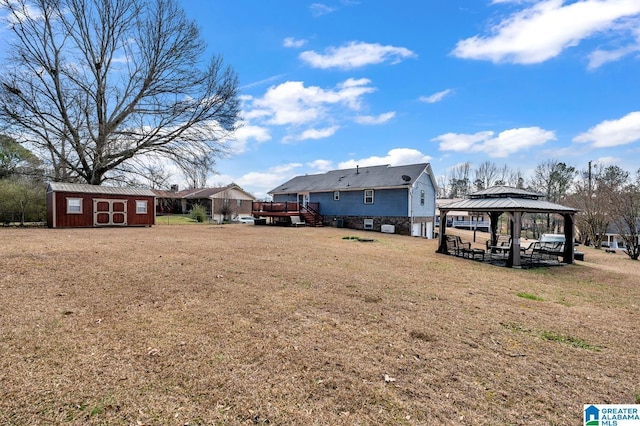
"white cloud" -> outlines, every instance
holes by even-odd
[[[541,146],[550,141],[556,140],[555,133],[538,127],[530,127],[526,128],[519,128],[506,130],[501,132],[496,136],[494,132],[490,131],[485,131],[472,134],[462,134],[448,133],[432,139],[431,140],[439,143],[439,149],[442,151],[451,151],[467,153],[482,152],[494,158],[503,158],[520,151],[533,147]]]
[[[325,89],[315,86],[305,86],[303,82],[297,81],[288,81],[277,86],[271,86],[262,98],[251,98],[245,102],[247,110],[243,115],[248,119],[265,119],[268,124],[281,125],[299,125],[312,122],[316,123],[327,116],[332,108],[342,106],[352,110],[359,110],[361,106],[362,96],[377,90],[370,86],[370,79],[349,79],[337,85],[335,89]]]
[[[319,129],[308,129],[304,131],[299,135],[297,139],[300,140],[315,139],[313,140],[322,139],[332,136],[339,128],[339,126],[332,126],[327,128]]]
[[[271,83],[282,78],[284,78],[286,74],[279,74],[261,80],[246,84],[240,87],[241,90]],[[241,95],[239,99],[244,100],[251,97],[249,97],[245,95]]]
[[[258,198],[263,198],[267,197],[267,192],[293,177],[297,174],[295,170],[303,166],[301,163],[290,163],[270,168],[265,172],[250,172],[235,180],[235,182],[245,189],[250,188],[251,193]]]
[[[474,147],[483,142],[491,138],[495,133],[491,131],[486,131],[473,134],[462,134],[450,133],[444,134],[430,140],[440,142],[440,150],[463,152],[477,151]]]
[[[330,68],[349,69],[359,68],[367,65],[376,64],[389,61],[393,63],[397,63],[404,59],[417,56],[410,50],[403,47],[385,46],[375,43],[354,42],[354,41],[340,47],[331,47],[326,49],[324,55],[311,50],[303,52],[299,56],[301,60],[316,68],[326,69]]]
[[[421,102],[432,103],[436,103],[440,101],[446,96],[452,93],[452,89],[447,89],[433,94],[429,96],[420,96],[419,99]]]
[[[353,168],[357,166],[363,167],[379,165],[388,165],[395,166],[420,163],[430,161],[431,157],[426,155],[415,149],[407,148],[396,148],[390,150],[385,157],[374,156],[356,160],[349,160],[338,164],[338,169]]]
[[[589,143],[591,147],[598,148],[612,147],[629,144],[640,140],[640,111],[634,111],[617,120],[607,120],[600,123],[583,133],[573,138],[573,142],[584,143]]]
[[[326,172],[332,170],[333,168],[332,162],[329,160],[325,160],[319,159],[312,162],[307,163],[307,165],[311,168],[320,172]]]
[[[324,15],[334,12],[336,9],[321,3],[314,3],[309,6],[309,8],[311,12],[314,17],[318,17]]]
[[[393,118],[397,114],[394,112],[386,112],[388,113],[383,113],[377,116],[367,116],[369,115],[361,116],[357,116],[353,119],[356,123],[366,125],[374,125],[383,124],[387,122]]]
[[[304,46],[307,42],[307,40],[303,39],[296,39],[292,37],[288,37],[284,39],[283,44],[284,47],[293,48],[298,48]]]
[[[602,49],[598,49],[590,53],[588,56],[589,61],[588,68],[590,70],[596,69],[606,63],[616,61],[630,54],[640,51],[640,40],[636,40],[635,44],[631,44],[623,47],[608,50]]]
[[[490,3],[493,4],[505,4],[512,3],[517,4],[528,3],[532,3],[538,0],[494,0]]]
[[[244,152],[249,141],[254,140],[261,143],[272,139],[268,129],[263,127],[248,124],[244,124],[235,131],[232,138],[228,142],[230,149],[233,154],[238,154]]]
[[[593,163],[595,164],[607,166],[610,165],[618,165],[622,163],[623,159],[617,157],[607,156],[603,156],[605,157],[600,157],[596,159]]]
[[[543,0],[512,15],[492,28],[489,36],[478,35],[459,41],[452,53],[459,58],[487,60],[495,62],[510,62],[524,64],[540,63],[559,55],[564,49],[578,45],[583,40],[599,32],[616,32],[615,23],[622,18],[635,17],[640,13],[640,0],[587,0],[577,1],[567,4],[562,0]]]

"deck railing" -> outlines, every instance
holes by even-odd
[[[480,220],[481,221],[465,220],[447,220],[447,227],[455,228],[474,229],[490,229],[490,221],[486,221]],[[436,222],[436,226],[439,226],[439,221],[437,218]]]
[[[301,204],[297,202],[273,202],[253,201],[252,204],[252,212],[254,215],[262,213],[268,214],[269,213],[298,213],[304,210],[304,207],[301,208]],[[316,210],[319,208],[319,203],[308,203],[308,207],[311,209]]]

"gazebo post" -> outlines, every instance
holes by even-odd
[[[564,227],[565,243],[564,248],[563,259],[564,263],[570,264],[574,263],[574,225],[573,221],[574,215],[572,214],[564,214]]]
[[[497,245],[498,238],[497,234],[497,230],[499,218],[502,213],[503,212],[499,212],[493,211],[489,213],[490,219],[490,223],[491,241],[490,246],[494,246]]]
[[[522,212],[517,211],[513,213],[512,232],[512,237],[511,250],[510,258],[512,258],[512,268],[521,268],[520,245],[521,234],[522,218]]]
[[[440,208],[440,214],[439,237],[439,245],[437,253],[448,254],[446,242],[446,228],[447,224],[446,221],[447,211]]]

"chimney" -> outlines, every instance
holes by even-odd
[[[356,174],[359,174],[359,165],[356,165]]]
[[[179,191],[179,187],[178,184],[172,184],[170,188],[170,191],[173,192],[177,192]]]

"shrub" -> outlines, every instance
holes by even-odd
[[[195,205],[194,205],[191,211],[190,215],[192,219],[198,222],[204,222],[207,217],[207,212],[205,207],[199,204]]]

